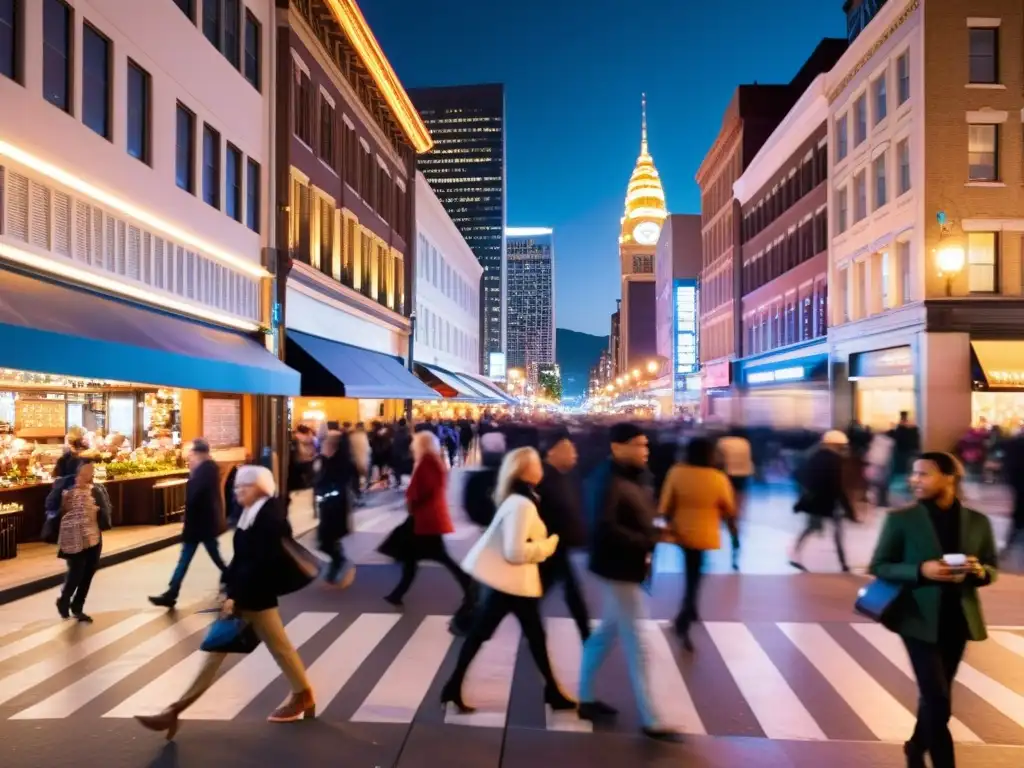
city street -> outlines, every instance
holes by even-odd
[[[54,616],[52,591],[0,607],[0,764],[14,768],[43,765],[148,766],[256,765],[333,759],[354,766],[499,766],[521,768],[542,760],[570,766],[627,764],[733,766],[902,766],[900,744],[912,727],[915,691],[904,652],[896,636],[855,616],[850,608],[862,577],[837,573],[828,538],[810,543],[805,561],[812,574],[795,574],[785,564],[785,545],[800,525],[781,490],[754,494],[747,526],[742,574],[728,574],[723,551],[708,576],[692,655],[682,650],[668,626],[680,593],[680,576],[672,550],[660,551],[647,638],[652,696],[664,719],[687,733],[685,745],[654,744],[637,735],[638,725],[623,658],[616,652],[601,675],[599,695],[622,710],[617,723],[594,731],[572,715],[552,714],[542,704],[542,685],[513,621],[506,621],[473,666],[464,694],[479,710],[469,717],[443,711],[436,702],[459,647],[446,628],[458,598],[455,584],[439,567],[424,567],[401,613],[381,600],[398,576],[395,566],[381,563],[373,548],[404,514],[398,494],[379,495],[372,508],[358,512],[349,550],[361,563],[354,586],[343,592],[319,584],[285,600],[281,611],[317,690],[319,719],[291,726],[268,725],[263,718],[288,692],[267,651],[230,658],[215,686],[190,710],[175,744],[169,746],[131,720],[132,715],[157,711],[183,691],[195,671],[203,629],[212,615],[194,612],[211,604],[216,580],[211,563],[197,556],[177,613],[151,610],[144,596],[160,589],[177,553],[171,549],[100,571],[88,608],[97,620],[91,627],[61,621]],[[962,764],[979,768],[1019,765],[1024,756],[1024,616],[1018,577],[1007,577],[985,593],[985,609],[993,630],[991,640],[971,647],[959,675],[954,708]],[[549,649],[558,678],[574,694],[578,683],[580,648],[577,631],[557,593],[546,604]],[[877,519],[849,530],[850,562],[864,565]],[[460,556],[476,533],[461,522],[449,545]],[[588,579],[589,600],[596,613],[600,602]]]

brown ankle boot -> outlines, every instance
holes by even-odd
[[[283,723],[294,722],[304,718],[309,719],[315,718],[315,703],[312,691],[308,689],[300,693],[293,693],[288,700],[275,710],[268,718],[268,722]]]
[[[169,707],[162,712],[156,715],[147,716],[143,715],[134,717],[139,723],[149,730],[157,732],[165,732],[167,741],[172,741],[179,727],[179,714],[180,710],[174,707]]]

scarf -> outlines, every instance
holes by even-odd
[[[270,497],[264,496],[250,506],[245,508],[241,514],[236,527],[241,530],[248,530],[254,523],[258,514]]]

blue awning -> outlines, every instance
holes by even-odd
[[[476,393],[482,403],[493,405],[505,405],[504,399],[500,397],[491,389],[475,379],[469,374],[461,373],[453,374],[471,390]]]
[[[343,343],[289,330],[287,334],[286,359],[290,366],[300,371],[302,376],[301,395],[313,397],[342,397],[366,399],[438,400],[439,395],[405,368],[400,358]]]
[[[423,380],[443,398],[455,402],[484,403],[489,401],[474,388],[456,375],[438,366],[417,362],[414,367]]]
[[[0,366],[19,370],[101,380],[112,380],[207,391],[242,394],[295,395],[299,393],[299,376],[250,337],[84,290],[0,269]]]
[[[476,384],[478,388],[491,394],[495,401],[501,403],[515,406],[520,405],[518,401],[499,387],[489,379],[477,374],[459,374],[464,378]]]

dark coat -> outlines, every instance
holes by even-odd
[[[559,548],[576,548],[586,544],[585,525],[583,518],[581,499],[575,476],[571,473],[563,473],[545,462],[543,478],[536,490],[539,497],[538,512],[547,529],[549,534],[556,534],[560,537]]]
[[[868,571],[877,578],[905,586],[904,595],[894,608],[894,615],[886,620],[887,627],[900,635],[934,643],[938,642],[942,585],[920,579],[920,568],[925,561],[941,559],[944,553],[926,507],[919,504],[888,513],[879,538]],[[959,553],[977,557],[986,572],[984,580],[970,575],[960,585],[960,602],[971,640],[980,641],[986,639],[987,633],[977,589],[993,582],[997,576],[996,546],[989,518],[962,505],[959,511]]]
[[[212,459],[207,459],[193,470],[186,484],[186,499],[182,540],[187,543],[198,543],[218,537],[223,528],[224,512],[223,505],[224,501],[220,483],[219,468]]]
[[[803,492],[794,509],[798,512],[805,512],[816,517],[830,518],[834,516],[837,507],[842,509],[846,516],[852,519],[855,515],[846,490],[846,473],[844,457],[832,449],[822,446],[813,450],[796,475]]]
[[[356,470],[351,458],[347,442],[343,440],[337,451],[330,457],[321,456],[320,468],[314,483],[314,493],[317,501],[319,517],[318,534],[321,549],[347,536],[350,531],[349,517],[351,512],[351,502],[350,491]]]
[[[282,575],[288,568],[293,568],[284,551],[281,541],[292,536],[292,530],[286,514],[285,505],[276,496],[268,499],[258,513],[253,525],[247,530],[236,529],[234,536],[234,554],[224,577],[224,582],[227,596],[235,602],[236,609],[255,611],[266,610],[277,606],[282,587]]]
[[[643,483],[644,475],[640,471],[608,461],[597,469],[591,480],[590,499],[593,504],[589,548],[589,568],[595,574],[608,580],[640,584],[647,578],[649,571],[649,560],[660,537],[659,531],[654,524],[657,514],[657,508],[653,494]]]
[[[231,468],[226,478],[224,486],[224,507],[229,527],[234,527],[237,523],[242,511],[242,507],[238,502],[234,490],[235,481],[238,469],[238,464]]]

